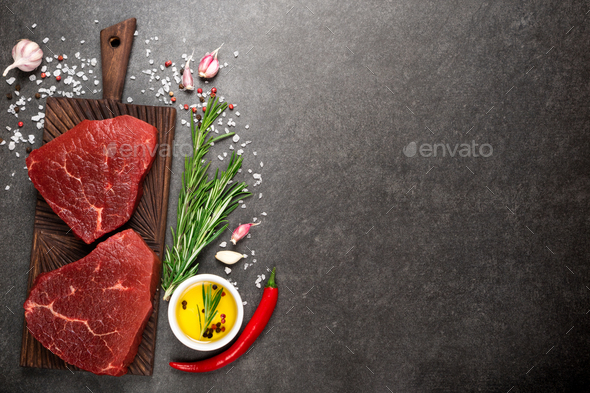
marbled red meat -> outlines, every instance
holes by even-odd
[[[157,129],[151,125],[136,118],[125,115],[98,121],[85,120],[62,135],[30,153],[26,161],[31,181],[57,215],[70,227],[75,234],[88,244],[105,234],[119,227],[129,220],[142,195],[142,181],[149,171],[156,154],[157,138]]]
[[[140,344],[143,330],[152,312],[152,299],[159,283],[161,265],[158,258],[137,233],[130,229],[112,236],[100,244],[87,256],[51,272],[39,275],[24,305],[27,327],[34,337],[44,346],[68,363],[93,373],[119,376],[127,373],[127,367],[133,360]]]

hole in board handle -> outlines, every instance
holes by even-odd
[[[114,36],[109,39],[109,43],[111,47],[116,48],[121,44],[120,38],[115,36]]]

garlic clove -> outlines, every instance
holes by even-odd
[[[260,222],[256,223],[253,223],[243,224],[237,227],[232,234],[231,240],[230,241],[235,245],[237,244],[236,243],[247,235],[249,231],[252,226],[255,226],[260,224]]]
[[[238,261],[244,257],[243,254],[237,252],[231,251],[219,251],[215,256],[215,258],[224,263],[229,265],[237,263]]]
[[[190,62],[192,59],[194,53],[194,49],[193,52],[187,60],[186,64],[185,65],[183,74],[182,78],[182,82],[184,86],[185,89],[190,91],[194,90],[194,83],[190,68]]]
[[[200,77],[206,78],[210,78],[214,77],[217,73],[219,69],[219,62],[217,59],[218,52],[223,45],[223,42],[222,45],[211,53],[207,53],[201,60],[199,64],[198,72]]]
[[[12,48],[12,56],[14,60],[14,63],[6,68],[3,73],[3,77],[6,76],[9,71],[14,68],[18,68],[25,72],[29,72],[34,70],[41,64],[43,56],[43,52],[37,43],[34,42],[27,39],[22,39]]]

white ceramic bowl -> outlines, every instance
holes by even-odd
[[[180,284],[174,292],[169,302],[168,315],[169,324],[174,334],[184,345],[195,350],[204,351],[209,351],[218,349],[228,344],[238,333],[242,325],[244,312],[242,301],[240,295],[233,285],[225,279],[219,276],[210,274],[199,274],[186,280]],[[210,342],[199,342],[188,336],[181,330],[176,317],[176,313],[177,305],[182,294],[191,287],[202,282],[209,282],[217,284],[221,286],[231,294],[236,302],[237,316],[236,320],[232,328],[222,339]]]

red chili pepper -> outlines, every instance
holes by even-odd
[[[233,345],[226,351],[211,358],[191,363],[169,362],[170,366],[178,370],[197,373],[213,371],[225,366],[236,360],[242,355],[247,352],[264,329],[273,313],[278,299],[278,289],[275,280],[275,267],[273,270],[265,287],[263,296],[257,309],[241,335]]]

